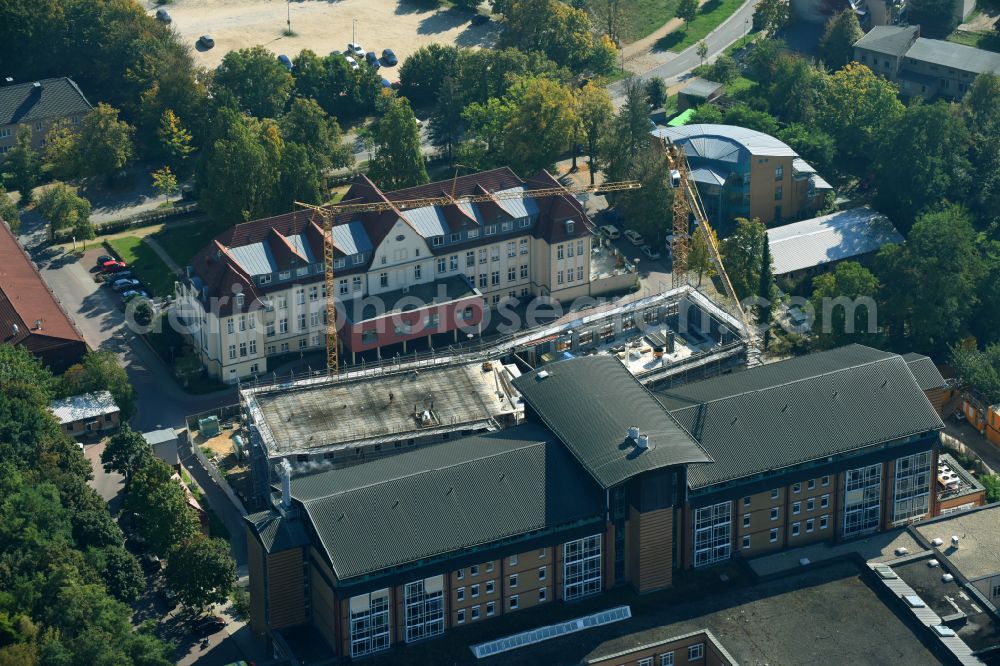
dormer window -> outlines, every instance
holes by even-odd
[[[477,238],[479,234],[479,230],[477,229],[470,229],[467,233],[467,237],[470,239]]]
[[[261,285],[265,285],[270,283],[273,277],[269,274],[264,275],[260,275],[258,278],[258,283]]]
[[[236,294],[236,305],[239,306],[243,306],[245,301],[245,296],[243,293],[240,293]]]
[[[454,242],[459,242],[461,239],[461,234],[459,233],[452,233],[451,236],[451,242],[456,243]]]
[[[353,264],[358,265],[363,263],[365,259],[365,257],[364,253],[363,253],[356,255],[353,259]]]
[[[309,271],[309,270],[308,266],[303,266],[296,269],[296,275],[299,276],[307,275]]]
[[[432,238],[432,245],[436,247],[442,245],[443,243],[443,236],[436,236]]]
[[[486,235],[492,235],[496,234],[497,230],[497,227],[494,223],[493,225],[488,225],[486,228],[486,232],[485,230]]]
[[[571,234],[574,233],[575,224],[574,220],[570,219],[565,221],[565,229],[567,234]]]
[[[279,279],[281,280],[285,280],[290,278],[290,271],[286,270],[284,271],[280,271],[279,274]]]
[[[344,268],[345,266],[345,259],[335,259],[334,262],[334,267],[335,269],[340,268]]]

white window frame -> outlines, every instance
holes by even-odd
[[[704,659],[704,643],[699,643],[688,647],[688,662],[697,661]]]
[[[430,578],[407,583],[404,589],[404,617],[405,639],[407,643],[443,634],[445,630],[443,588],[441,576]]]
[[[390,616],[389,589],[377,591],[352,597],[350,601],[349,619],[350,645],[351,657],[354,658],[388,649],[390,645]]]
[[[563,599],[567,601],[599,593],[603,585],[602,546],[603,534],[597,534],[563,544]]]
[[[928,513],[930,506],[932,451],[925,451],[898,458],[895,462],[892,514],[894,526],[903,525],[918,520]]]
[[[729,559],[731,555],[732,529],[732,501],[727,501],[696,509],[693,516],[694,537],[693,542],[694,567],[706,566]]]
[[[877,463],[872,465],[850,470],[845,473],[844,497],[842,514],[843,518],[843,538],[849,538],[868,534],[878,531],[881,523],[881,499],[882,463]]]

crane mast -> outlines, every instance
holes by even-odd
[[[448,196],[430,197],[391,201],[346,203],[342,204],[318,205],[296,202],[297,206],[319,213],[323,219],[325,295],[327,371],[328,376],[336,376],[339,372],[339,343],[337,329],[334,271],[335,249],[332,232],[334,220],[338,216],[349,213],[378,212],[392,209],[403,210],[428,206],[437,206],[555,196],[559,196],[632,190],[640,188],[641,184],[636,181],[622,181],[580,188],[553,187],[528,190],[519,190],[455,197]],[[595,230],[584,215],[584,220],[590,230]]]
[[[751,364],[758,363],[762,354],[760,338],[746,311],[742,306],[724,266],[720,252],[696,187],[690,179],[690,167],[682,147],[664,138],[662,143],[671,173],[671,184],[675,186],[675,195],[673,199],[673,236],[671,248],[672,259],[672,286],[677,287],[688,283],[689,260],[689,214],[694,216],[696,224],[694,233],[702,236],[727,298],[732,302],[743,328],[749,346],[748,359]]]

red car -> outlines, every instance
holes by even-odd
[[[114,273],[126,269],[126,262],[112,260],[111,261],[107,261],[101,264],[100,268],[100,272],[105,273]]]

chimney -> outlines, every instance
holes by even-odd
[[[40,82],[34,82],[33,85],[33,92],[36,94],[40,94],[42,90],[43,86]]]
[[[282,483],[282,491],[281,510],[286,511],[291,508],[291,489],[290,485],[291,475],[291,467],[287,459],[283,459],[278,466],[278,473]]]
[[[35,322],[35,330],[42,330],[42,319],[36,319]]]

